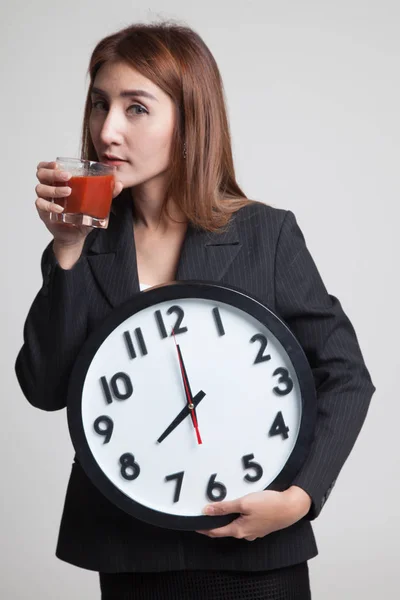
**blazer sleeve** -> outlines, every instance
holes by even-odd
[[[25,322],[23,335],[24,342],[16,360],[15,369],[18,381],[25,397],[33,406],[48,411],[53,411],[65,408],[67,401],[68,380],[76,357],[87,336],[87,321],[88,307],[85,281],[87,281],[87,261],[83,255],[71,270],[64,270],[59,266],[50,243],[43,253],[41,264],[43,285],[33,302]]]
[[[293,214],[288,210],[283,221],[277,245],[275,268],[275,279],[276,309],[303,347],[313,372],[317,394],[317,421],[314,439],[310,454],[293,483],[306,491],[312,499],[312,505],[307,518],[311,520],[318,516],[334,485],[337,477],[355,442],[365,419],[371,398],[375,390],[363,359],[355,332],[338,299],[328,293],[305,243],[304,237]]]

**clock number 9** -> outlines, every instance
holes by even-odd
[[[207,488],[207,496],[210,500],[215,502],[224,500],[227,494],[227,490],[225,486],[221,483],[216,481],[215,480],[217,474],[215,473],[210,477]]]
[[[286,388],[282,389],[277,386],[272,389],[277,395],[282,396],[286,395],[292,391],[293,387],[293,382],[289,375],[287,369],[281,367],[274,370],[273,376],[280,375],[278,380],[278,384],[284,384]]]
[[[102,376],[100,380],[103,391],[107,404],[111,404],[113,402],[113,398],[120,400],[126,400],[132,395],[133,391],[133,386],[130,378],[128,374],[121,372],[117,372],[111,379],[109,385],[105,376]],[[125,391],[120,391],[118,381],[123,381]]]
[[[107,444],[110,440],[113,432],[113,422],[111,418],[107,416],[103,415],[103,416],[98,417],[95,421],[93,426],[96,433],[105,437],[103,444]],[[105,429],[100,427],[102,424],[105,425]]]
[[[124,479],[131,481],[135,479],[139,476],[140,472],[140,468],[134,457],[131,453],[124,453],[120,458],[121,470],[121,474]]]
[[[258,364],[267,361],[271,359],[271,355],[270,354],[264,355],[264,353],[268,343],[268,341],[265,335],[261,334],[254,334],[250,340],[251,344],[257,341],[261,342],[260,348],[255,360],[253,364]]]

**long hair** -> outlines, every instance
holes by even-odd
[[[246,198],[236,181],[222,79],[214,57],[199,35],[188,27],[163,22],[159,24],[135,24],[104,38],[97,45],[92,54],[89,66],[90,83],[85,107],[82,136],[82,159],[98,160],[89,129],[89,120],[91,109],[90,95],[94,80],[100,68],[108,61],[123,61],[161,88],[173,100],[176,110],[176,125],[172,141],[168,184],[165,197],[164,210],[167,210],[168,199],[172,198],[192,225],[210,231],[215,231],[227,225],[232,214],[252,201]]]

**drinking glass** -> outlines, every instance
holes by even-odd
[[[65,183],[57,183],[58,186],[69,186],[72,190],[70,196],[63,198],[56,198],[52,201],[64,207],[63,213],[50,213],[50,220],[78,225],[84,225],[96,228],[107,228],[115,180],[114,175],[117,168],[99,162],[65,157],[56,157],[57,169],[70,172],[73,176]]]

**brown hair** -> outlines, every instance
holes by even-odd
[[[97,72],[108,61],[123,61],[161,88],[174,101],[177,111],[176,126],[171,148],[170,177],[166,192],[165,211],[168,197],[173,199],[191,223],[205,230],[214,231],[228,224],[231,214],[253,201],[246,198],[236,181],[231,146],[231,141],[225,103],[223,85],[217,64],[209,49],[198,34],[188,27],[163,22],[159,24],[135,24],[105,38],[98,43],[92,54],[89,66],[90,84],[85,107],[82,138],[82,158],[98,160],[89,131],[89,120],[91,109],[90,93]]]

